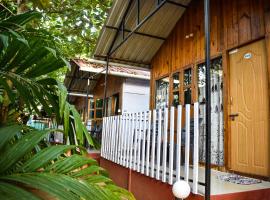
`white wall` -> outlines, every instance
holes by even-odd
[[[129,78],[124,82],[123,86],[122,107],[122,113],[127,112],[137,112],[149,110],[150,87],[150,82],[151,81],[147,80]]]

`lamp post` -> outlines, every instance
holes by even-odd
[[[191,190],[189,185],[188,182],[181,180],[176,182],[175,182],[172,188],[173,195],[177,198],[175,199],[183,199],[187,198],[190,194],[190,192]]]

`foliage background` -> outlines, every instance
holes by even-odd
[[[41,22],[36,24],[40,29],[44,29],[44,31],[49,31],[54,37],[55,41],[59,46],[66,57],[70,58],[79,57],[88,57],[92,56],[93,50],[97,40],[100,31],[107,16],[107,12],[111,5],[111,0],[3,0],[2,4],[10,9],[13,13],[24,12],[30,10],[36,10],[42,13],[42,17]]]

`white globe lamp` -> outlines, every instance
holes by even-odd
[[[175,182],[172,188],[172,190],[173,194],[176,198],[183,199],[187,198],[190,194],[191,189],[190,188],[189,184],[185,181],[182,180],[180,181]]]

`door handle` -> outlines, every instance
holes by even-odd
[[[233,113],[228,116],[230,117],[233,122],[237,116],[238,118],[239,114],[237,113]]]

